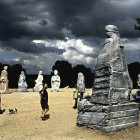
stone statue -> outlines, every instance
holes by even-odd
[[[4,70],[1,72],[0,83],[0,93],[7,94],[5,93],[9,93],[8,84],[8,73],[7,72],[8,66],[4,66]]]
[[[138,74],[138,77],[137,84],[140,89],[140,74]]]
[[[117,27],[113,25],[107,25],[105,28],[106,33],[108,38],[105,41],[103,50],[101,52],[98,57],[97,62],[95,69],[95,81],[94,79],[92,102],[94,103],[111,104],[115,104],[121,102],[128,102],[130,98],[130,95],[132,87],[133,87],[132,82],[130,78],[125,60],[124,50],[123,49],[124,47],[120,39],[119,33]],[[103,97],[101,98],[97,98],[101,96]]]
[[[34,86],[33,91],[38,92],[43,89],[43,78],[42,71],[39,71],[38,77],[35,81],[35,88]]]
[[[61,80],[59,74],[58,76],[58,71],[56,70],[54,70],[54,76],[52,76],[51,81],[51,88],[52,86],[51,92],[58,92],[60,87]]]
[[[26,77],[24,71],[21,71],[21,73],[19,77],[18,86],[18,92],[27,92],[27,88]]]
[[[134,102],[130,102],[130,97],[132,86],[132,82],[129,75],[127,65],[125,61],[124,47],[120,39],[119,33],[117,27],[113,25],[106,25],[105,30],[107,35],[107,39],[105,40],[104,47],[98,57],[97,62],[95,67],[93,88],[92,93],[85,95],[83,99],[79,102],[78,109],[79,110],[77,120],[77,124],[80,125],[84,125],[91,128],[96,129],[100,129],[106,132],[116,131],[119,130],[131,127],[138,125],[139,113],[138,108],[138,104]],[[130,112],[132,113],[127,113]]]
[[[80,101],[83,97],[83,95],[85,91],[85,79],[83,73],[79,72],[78,75],[77,83],[77,87],[80,92],[81,96],[80,94]]]

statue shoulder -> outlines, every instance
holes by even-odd
[[[107,38],[104,43],[104,45],[110,43],[114,42],[113,41],[113,39],[111,38]]]

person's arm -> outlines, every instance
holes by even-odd
[[[73,101],[75,98],[75,91],[73,91]]]
[[[39,95],[43,95],[44,93],[42,89],[39,93],[41,94]]]

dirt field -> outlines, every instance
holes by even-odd
[[[21,93],[14,92],[14,90],[10,90],[14,93],[2,95],[2,108],[5,108],[6,110],[4,114],[0,115],[0,140],[9,140],[7,139],[14,140],[46,140],[50,139],[61,140],[125,140],[136,140],[140,139],[140,126],[129,129],[123,130],[118,132],[106,133],[102,132],[98,130],[93,130],[88,128],[82,127],[77,127],[76,124],[77,110],[73,110],[72,106],[74,105],[74,101],[72,98],[72,89],[60,89],[60,93],[51,93],[49,88],[48,90],[49,94],[49,107],[50,105],[49,117],[46,121],[42,121],[40,118],[41,113],[40,100],[39,94],[31,92]],[[11,108],[15,108],[15,106],[18,110],[18,114],[8,115],[8,109]],[[90,89],[85,91],[88,92],[92,90]]]

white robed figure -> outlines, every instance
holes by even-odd
[[[21,71],[21,73],[19,77],[18,86],[18,92],[26,92],[27,91],[27,87],[26,78],[24,71]]]
[[[7,73],[8,66],[4,66],[4,70],[2,70],[0,78],[0,93],[4,93],[2,94],[6,93],[9,93],[8,82],[9,82],[8,79],[8,71]]]
[[[84,92],[85,92],[85,79],[83,73],[79,72],[78,74],[77,83],[77,87],[80,93],[80,100],[82,100]]]
[[[51,81],[51,88],[52,86],[51,92],[58,92],[60,87],[60,84],[61,80],[59,74],[58,76],[58,71],[56,70],[54,70],[54,76],[52,76]]]
[[[42,90],[43,88],[43,78],[42,71],[39,71],[39,73],[37,79],[35,81],[35,87],[32,89],[36,92],[38,92]]]

